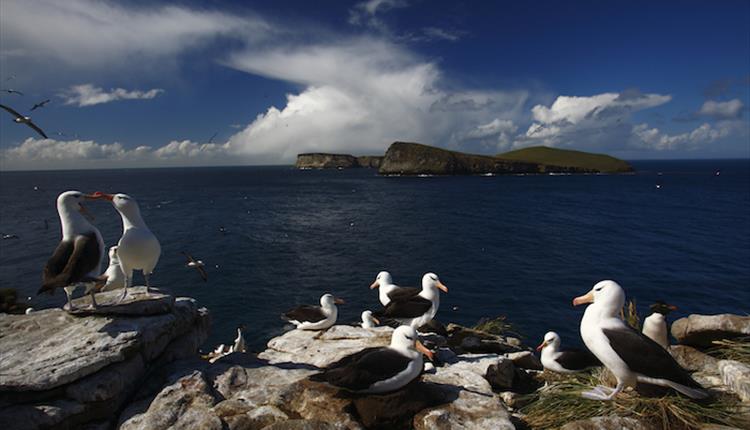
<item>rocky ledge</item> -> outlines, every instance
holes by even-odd
[[[174,298],[155,292],[153,302],[145,292],[145,287],[130,288],[128,297],[117,308],[119,315],[98,314],[81,317],[55,308],[22,315],[0,314],[0,421],[5,429],[74,428],[97,424],[102,428],[111,427],[112,420],[139,387],[148,380],[153,371],[175,360],[196,356],[199,345],[206,339],[210,324],[208,310],[199,307],[191,298]],[[120,296],[121,290],[96,294],[101,303],[111,302]]]
[[[307,153],[303,154],[298,154],[295,167],[299,169],[319,169],[342,168],[378,168],[383,157],[381,156],[361,156],[357,157],[352,155],[346,154],[314,153]]]

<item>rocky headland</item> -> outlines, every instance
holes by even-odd
[[[355,156],[347,154],[313,153],[306,153],[302,154],[298,154],[295,167],[299,169],[325,169],[348,168],[378,168],[383,157],[381,156]]]
[[[88,429],[310,429],[512,429],[516,428],[613,429],[658,429],[665,423],[646,420],[647,413],[616,406],[620,400],[601,403],[570,396],[578,407],[572,420],[555,426],[535,425],[536,405],[555,393],[556,376],[543,372],[536,356],[516,337],[451,324],[422,335],[422,341],[435,352],[435,363],[417,380],[391,395],[352,395],[328,385],[311,381],[307,377],[346,355],[367,347],[388,345],[392,329],[387,327],[368,329],[338,324],[323,332],[293,330],[270,340],[262,353],[230,353],[212,364],[199,358],[198,347],[205,340],[209,325],[209,312],[190,299],[158,294],[156,306],[142,288],[136,288],[124,303],[106,306],[120,309],[117,314],[79,312],[75,316],[56,308],[23,315],[0,314],[0,421],[5,429],[83,428]],[[750,328],[750,317],[732,315],[692,316],[674,322],[673,336],[682,343],[670,351],[684,367],[725,402],[732,398],[734,428],[744,428],[750,402],[750,368],[742,357],[718,356],[706,344],[707,338],[746,343]],[[674,426],[670,428],[729,429],[695,421],[694,426]],[[96,295],[103,304],[121,292],[113,291]],[[706,422],[722,420],[706,415]],[[84,298],[75,304],[86,306]]]

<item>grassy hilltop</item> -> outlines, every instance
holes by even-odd
[[[627,162],[608,155],[546,147],[542,146],[536,146],[503,153],[496,156],[499,158],[557,166],[575,167],[590,170],[595,170],[604,173],[620,173],[633,171],[633,168]]]

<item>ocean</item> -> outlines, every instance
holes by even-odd
[[[565,345],[580,345],[578,325],[584,309],[571,307],[571,299],[588,291],[598,280],[613,279],[620,283],[644,317],[650,303],[660,298],[679,307],[669,320],[695,313],[750,313],[750,160],[704,160],[700,161],[634,161],[638,173],[627,175],[400,177],[380,177],[371,169],[297,171],[291,167],[236,167],[24,172],[0,172],[0,232],[19,237],[0,241],[0,287],[14,287],[36,309],[63,306],[65,293],[36,296],[43,266],[61,238],[55,205],[56,195],[65,190],[124,192],[138,199],[144,219],[162,243],[162,255],[153,277],[153,284],[181,296],[191,296],[212,312],[212,331],[205,347],[233,340],[238,324],[246,324],[248,345],[255,351],[287,328],[279,314],[299,303],[316,304],[325,291],[346,299],[339,312],[339,323],[356,322],[364,309],[378,309],[377,293],[368,288],[380,270],[389,270],[398,285],[418,286],[423,273],[433,271],[450,290],[442,295],[438,320],[470,325],[485,317],[506,315],[530,345],[536,345],[548,329],[558,331]],[[116,243],[121,233],[121,220],[109,203],[100,201],[88,203],[108,247]],[[206,262],[209,280],[205,284],[193,269],[186,268],[182,250]],[[136,284],[144,282],[138,272]]]

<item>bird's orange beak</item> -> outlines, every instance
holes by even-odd
[[[345,301],[343,299],[339,298],[334,298],[334,304],[341,305],[341,304],[345,304]]]
[[[381,324],[380,320],[373,316],[371,316],[372,320],[377,324]]]
[[[416,350],[420,352],[426,356],[432,361],[434,358],[434,354],[428,349],[419,341],[417,340],[415,343]]]
[[[668,309],[670,309],[670,311],[674,311],[678,310],[678,307],[674,305],[667,305]]]
[[[438,280],[436,286],[441,290],[446,293],[448,293],[448,287],[444,285],[444,284],[439,281]]]
[[[374,289],[379,287],[379,281],[375,280],[377,281],[374,282],[370,285],[370,289]]]
[[[587,294],[577,297],[573,299],[573,306],[577,306],[583,304],[593,303],[594,301],[594,297],[593,290],[587,293]]]
[[[102,191],[97,191],[90,197],[93,199],[104,199],[109,201],[113,201],[114,195],[101,192]]]
[[[546,340],[545,342],[544,340],[541,344],[536,347],[536,351],[541,351],[547,344]]]

